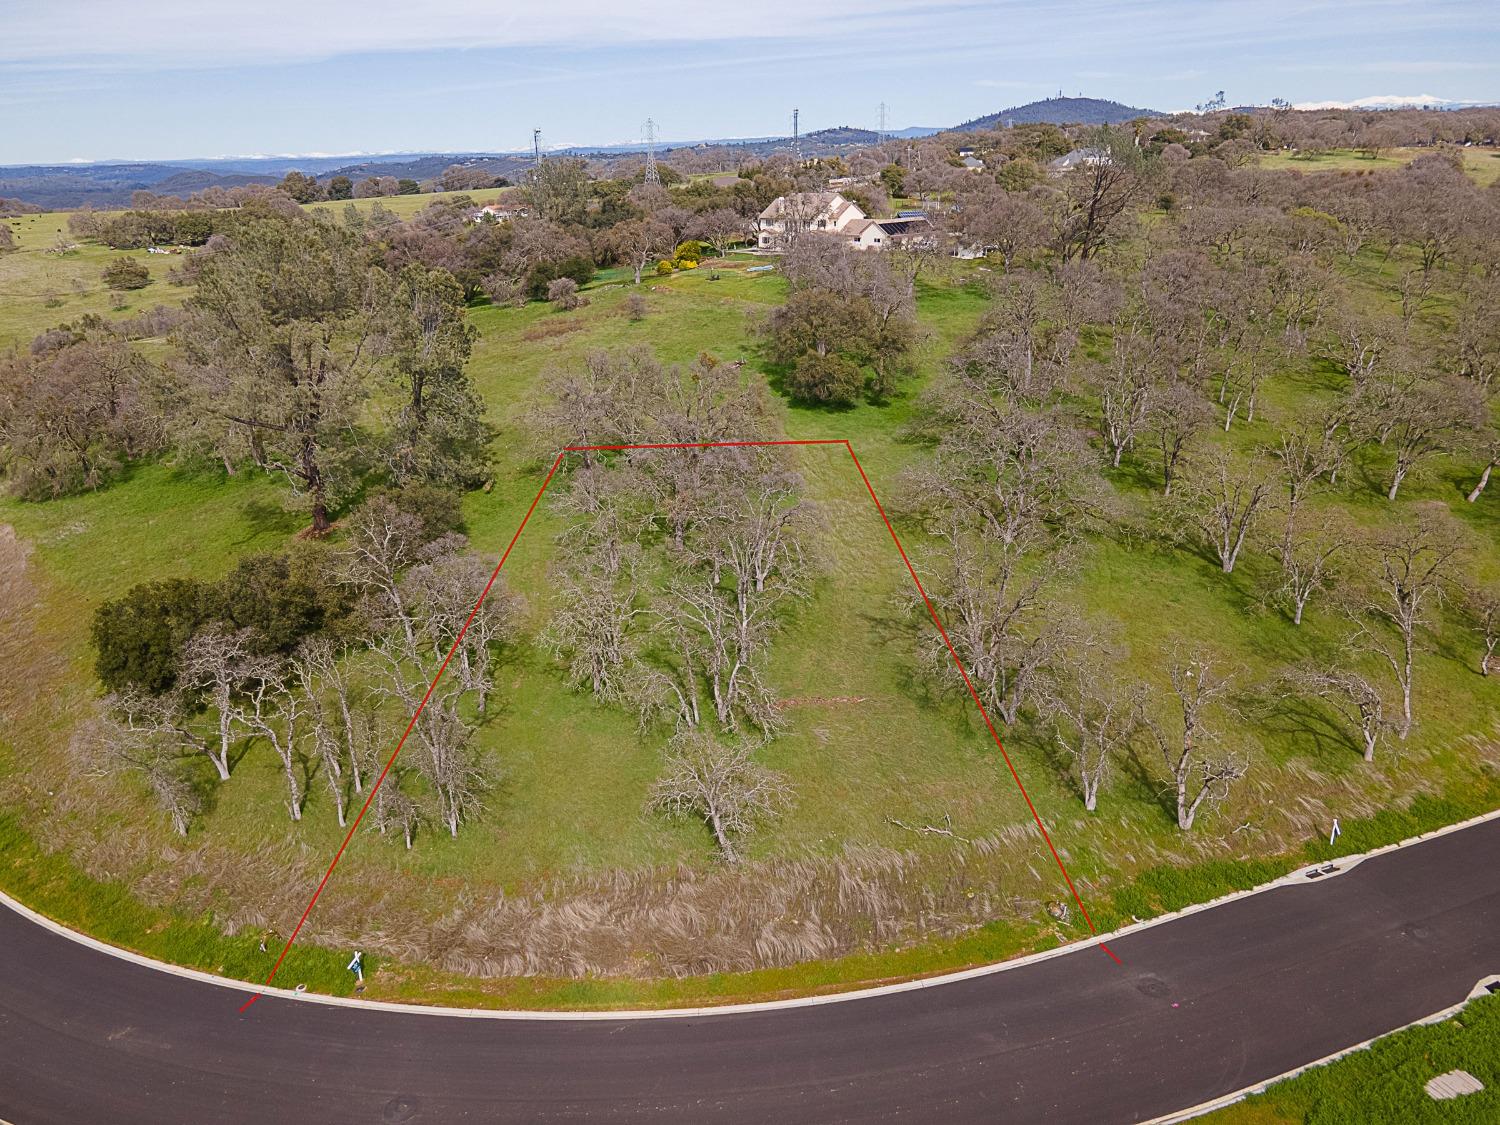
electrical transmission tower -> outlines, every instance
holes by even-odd
[[[881,102],[878,107],[879,117],[878,140],[881,144],[886,140],[888,108],[887,103]]]
[[[533,129],[533,146],[534,166],[539,166],[542,161],[541,144],[540,146],[541,129],[538,127]]]
[[[644,181],[646,185],[660,186],[661,182],[659,171],[657,166],[655,149],[657,137],[657,127],[653,119],[648,118],[643,127],[646,147]]]

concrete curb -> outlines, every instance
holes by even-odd
[[[697,1018],[774,1011],[873,998],[969,980],[1063,956],[1249,896],[1284,887],[1317,885],[1316,879],[1344,873],[1365,860],[1499,818],[1500,809],[1362,854],[1303,868],[1261,886],[1223,896],[1115,930],[1014,959],[960,971],[867,988],[782,1000],[685,1008],[568,1011],[459,1008],[333,996],[238,981],[199,970],[172,965],[80,933],[37,912],[0,891],[0,903],[54,933],[105,954],[183,978],[219,987],[244,996],[257,994],[304,1002],[390,1012],[456,1018],[571,1021],[620,1021],[644,1019]]]
[[[1174,1125],[1239,1102],[1249,1096],[1263,1092],[1273,1085],[1295,1077],[1305,1072],[1331,1063],[1365,1049],[1380,1040],[1414,1027],[1442,1022],[1456,1015],[1477,998],[1490,993],[1492,985],[1500,991],[1500,974],[1493,974],[1480,980],[1462,1001],[1411,1023],[1366,1040],[1253,1085],[1168,1115],[1154,1118],[1137,1125]]]

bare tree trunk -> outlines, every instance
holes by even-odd
[[[1467,502],[1472,503],[1476,502],[1485,489],[1488,483],[1496,462],[1491,460],[1484,468],[1476,485],[1467,495]]]
[[[727,833],[717,812],[711,811],[709,817],[712,830],[726,862],[733,864],[739,863],[739,857],[734,847],[731,836]]]
[[[1403,715],[1398,737],[1405,742],[1413,725],[1412,706],[1412,688],[1413,642],[1410,630],[1403,630],[1404,648],[1404,669],[1400,679],[1403,698]]]
[[[1188,769],[1191,763],[1191,753],[1184,753],[1177,769],[1175,778],[1176,788],[1176,799],[1179,828],[1184,831],[1191,830],[1197,810],[1197,802],[1189,802],[1187,794]]]
[[[307,486],[311,501],[312,530],[315,535],[322,535],[330,529],[331,523],[328,514],[326,490],[326,483],[317,459],[316,448],[311,438],[304,439],[300,457],[301,463],[301,474]]]
[[[300,821],[302,814],[302,798],[295,770],[295,757],[289,745],[286,752],[281,753],[281,747],[277,747],[282,759],[290,793],[290,813],[292,821]]]
[[[226,708],[220,715],[219,723],[220,739],[220,749],[218,755],[212,752],[208,754],[216,769],[220,781],[227,781],[230,777],[230,773],[228,761],[231,742],[231,716]]]

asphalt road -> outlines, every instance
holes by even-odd
[[[18,1125],[316,1122],[859,1122],[1108,1123],[1146,1120],[1237,1090],[1460,1002],[1479,978],[1500,970],[1500,819],[1374,858],[1322,883],[1274,889],[1112,940],[1122,968],[1094,947],[994,974],[907,992],[781,1011],[632,1021],[536,1021],[461,1018],[352,1009],[266,996],[242,1016],[235,1010],[248,994],[189,980],[97,952],[0,908],[0,1117]]]

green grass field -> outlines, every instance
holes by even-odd
[[[1321,153],[1277,152],[1258,157],[1261,167],[1274,170],[1294,169],[1309,172],[1368,172],[1399,168],[1431,150],[1418,148],[1398,148],[1383,151],[1375,157],[1349,149],[1336,149]],[[1460,149],[1466,170],[1480,186],[1487,186],[1500,177],[1500,150],[1476,146]]]
[[[104,246],[83,243],[62,253],[55,248],[76,242],[68,233],[67,214],[46,212],[5,220],[16,235],[17,250],[0,254],[0,349],[25,342],[47,329],[89,313],[122,318],[159,305],[178,305],[186,298],[186,290],[168,283],[167,274],[182,258],[172,255],[154,255],[143,251],[116,251]],[[125,293],[119,303],[100,278],[108,262],[126,256],[139,260],[150,270],[152,281],[145,288]]]
[[[304,821],[294,827],[283,813],[280,776],[269,753],[249,753],[182,845],[143,800],[68,773],[66,739],[94,693],[86,631],[94,606],[146,578],[220,575],[243,553],[284,545],[300,527],[276,481],[245,471],[233,479],[155,464],[99,492],[36,505],[0,499],[0,518],[25,546],[8,563],[18,596],[0,619],[0,651],[13,671],[0,688],[0,806],[13,811],[8,852],[29,858],[0,870],[4,886],[61,918],[162,956],[254,975],[251,935],[299,910],[341,836],[324,792],[314,786]],[[809,493],[826,511],[825,573],[776,646],[772,674],[792,721],[766,759],[791,777],[799,799],[787,818],[751,843],[750,857],[770,863],[832,863],[856,848],[907,854],[913,888],[993,907],[991,924],[940,942],[881,941],[840,960],[684,981],[476,980],[408,964],[374,974],[369,995],[525,1005],[645,1004],[770,995],[960,966],[1083,936],[1077,918],[1058,928],[1039,909],[1066,892],[1039,848],[1023,801],[970,703],[914,679],[913,652],[922,624],[904,604],[910,580],[848,457],[841,448],[806,448],[795,454]],[[1493,732],[1500,699],[1449,625],[1418,663],[1419,727],[1409,744],[1367,766],[1346,739],[1310,729],[1281,708],[1253,706],[1223,734],[1256,765],[1230,802],[1190,836],[1178,833],[1163,803],[1159,762],[1120,771],[1092,817],[1060,776],[1043,735],[1024,726],[1001,733],[1101,928],[1262,881],[1320,855],[1328,821],[1344,819],[1343,851],[1379,844],[1489,808],[1500,799]],[[357,840],[307,935],[335,944],[379,912],[428,921],[461,902],[639,871],[715,871],[713,844],[701,827],[642,812],[664,738],[640,735],[630,717],[568,690],[547,654],[524,642],[505,656],[497,678],[498,708],[477,736],[502,778],[483,817],[453,840],[428,833],[410,853],[369,833]],[[464,511],[475,548],[499,554],[518,525],[550,459],[525,427],[541,374],[596,349],[646,344],[674,363],[704,352],[765,369],[752,323],[785,295],[777,274],[746,274],[741,259],[643,284],[649,315],[638,323],[621,315],[630,277],[609,270],[587,288],[584,309],[474,307],[470,317],[481,335],[469,370],[497,428],[493,488],[468,496]],[[1254,684],[1296,656],[1330,652],[1340,629],[1316,604],[1301,630],[1259,604],[1270,560],[1250,552],[1232,577],[1192,552],[1141,539],[1093,543],[1067,595],[1094,624],[1127,648],[1132,667],[1161,687],[1164,655],[1178,638],[1207,638],[1211,652]],[[920,283],[920,377],[891,403],[838,411],[779,405],[789,437],[849,439],[886,502],[920,449],[901,438],[919,392],[987,306],[970,263]],[[114,251],[93,247],[51,255],[63,215],[12,219],[22,249],[0,258],[0,346],[111,303],[97,276]],[[1442,461],[1413,476],[1398,506],[1445,505],[1471,528],[1481,573],[1500,577],[1500,515],[1493,493],[1472,507],[1457,492],[1474,467]],[[527,600],[531,625],[545,620],[558,515],[544,503],[508,562],[505,580]],[[1268,381],[1260,420],[1211,437],[1245,448],[1270,439],[1278,412],[1331,392],[1328,371],[1300,361]],[[1371,485],[1384,467],[1375,459],[1349,473],[1338,500],[1361,522],[1377,528],[1393,517]],[[1121,504],[1145,517],[1155,499],[1150,467],[1135,464],[1110,477]],[[944,823],[993,851],[957,860],[953,841],[910,833],[895,822]],[[175,259],[144,255],[156,279],[124,311],[184,299],[163,277]],[[315,987],[344,988],[328,957],[310,946],[298,968]],[[1373,254],[1354,267],[1355,283],[1369,287],[1382,265]],[[143,905],[118,890],[129,883],[178,914]],[[921,535],[898,524],[920,567]],[[247,886],[261,895],[250,907],[236,897]],[[425,196],[381,201],[416,208]]]

